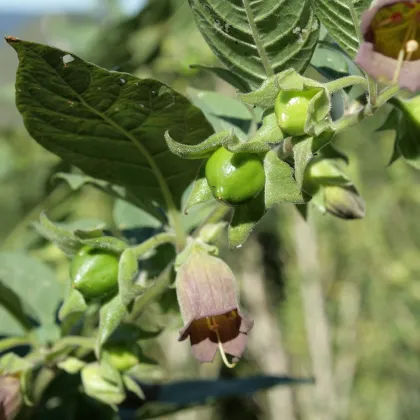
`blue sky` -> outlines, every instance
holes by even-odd
[[[91,10],[96,7],[97,7],[99,2],[104,0],[0,0],[0,13],[5,12],[35,13],[44,12],[65,12],[76,11]],[[138,10],[139,5],[143,4],[145,0],[120,0],[121,3],[126,13],[131,13]]]

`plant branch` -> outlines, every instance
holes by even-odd
[[[163,244],[168,243],[176,243],[177,237],[172,233],[160,233],[147,240],[140,244],[130,249],[137,258],[143,255],[147,252]]]

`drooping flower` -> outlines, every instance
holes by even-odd
[[[20,390],[20,383],[19,379],[13,376],[0,376],[0,420],[13,420],[16,416],[19,411],[22,401]]]
[[[236,280],[234,275],[228,265],[219,258],[211,256],[202,248],[193,246],[190,254],[178,270],[176,282],[177,295],[182,317],[184,322],[184,327],[180,332],[179,341],[190,338],[193,356],[201,362],[213,362],[218,348],[225,363],[229,367],[233,367],[243,354],[247,341],[247,333],[253,326],[253,322],[245,318],[238,306]],[[233,356],[233,364],[227,360],[226,354]]]
[[[407,1],[395,0],[378,0],[362,15],[361,30],[364,40],[360,47],[355,60],[365,71],[380,82],[397,84],[402,88],[406,88],[413,92],[420,89],[420,0]]]

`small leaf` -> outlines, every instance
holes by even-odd
[[[24,371],[33,367],[32,363],[26,359],[21,357],[14,353],[9,352],[0,358],[0,375],[11,375],[23,372]]]
[[[287,163],[280,159],[274,151],[267,152],[264,162],[264,166],[266,175],[265,198],[265,204],[267,208],[271,208],[273,205],[286,203],[303,204],[305,201],[301,189],[297,183],[293,176],[293,170]]]
[[[82,368],[86,367],[86,362],[83,361],[74,357],[68,357],[68,358],[58,363],[57,366],[61,369],[65,371],[70,374],[75,374],[80,372]]]
[[[319,26],[308,0],[287,0],[280,2],[276,0],[257,1],[253,0],[228,0],[221,2],[217,0],[189,0],[195,21],[204,38],[218,58],[233,72],[254,86],[258,85],[266,78],[287,68],[293,67],[300,72],[304,70],[309,62],[318,38]]]
[[[112,362],[108,353],[105,351],[101,353],[100,368],[101,375],[105,380],[116,385],[122,392],[124,389],[122,376],[117,368],[115,368]]]
[[[100,354],[100,350],[102,346],[120,324],[128,313],[126,307],[123,303],[119,295],[116,295],[102,306],[100,310],[100,317],[98,333],[96,347],[96,352],[98,356]]]
[[[87,245],[91,247],[96,249],[100,249],[118,254],[122,253],[128,246],[126,242],[114,237],[110,236],[103,236],[99,238],[85,239],[81,239],[82,245]]]
[[[236,207],[231,221],[228,230],[229,245],[230,249],[238,248],[242,246],[245,242],[258,223],[264,215],[266,210],[264,204],[264,194],[262,193],[249,203]]]
[[[251,89],[248,83],[235,73],[227,69],[218,67],[212,67],[200,65],[191,65],[190,67],[194,69],[199,69],[207,71],[214,74],[240,91],[246,93],[250,91]]]
[[[363,11],[368,8],[372,0],[313,0],[312,3],[315,13],[322,23],[327,29],[329,34],[340,46],[344,50],[353,58],[356,54],[360,42],[360,16]]]
[[[165,134],[165,139],[167,143],[169,150],[174,154],[184,159],[204,159],[211,155],[217,149],[230,140],[235,137],[233,130],[224,130],[219,132],[212,135],[201,143],[196,145],[191,146],[178,143],[172,139],[168,130]]]
[[[70,292],[66,298],[58,313],[59,320],[62,321],[70,315],[77,313],[82,313],[86,311],[87,307],[86,301],[81,293],[77,290],[73,288],[70,288]]]

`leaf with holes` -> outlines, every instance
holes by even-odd
[[[312,0],[313,7],[317,16],[333,38],[343,50],[347,52],[351,57],[355,57],[360,41],[360,17],[362,12],[370,6],[372,0]]]
[[[197,25],[208,44],[221,61],[232,71],[254,86],[258,86],[267,78],[281,71],[291,67],[300,72],[304,70],[309,62],[318,39],[319,31],[318,22],[310,6],[310,0],[263,0],[189,0],[190,5]]]
[[[159,203],[161,207],[170,207],[172,199],[179,207],[182,194],[196,174],[200,161],[186,161],[170,153],[164,139],[164,131],[169,130],[176,141],[189,145],[200,143],[212,134],[212,129],[202,112],[182,96],[163,83],[149,79],[140,79],[125,73],[107,71],[66,52],[47,46],[7,37],[6,41],[16,50],[19,58],[16,86],[16,102],[27,129],[34,139],[47,149],[82,169],[86,174],[123,186],[134,196]]]

